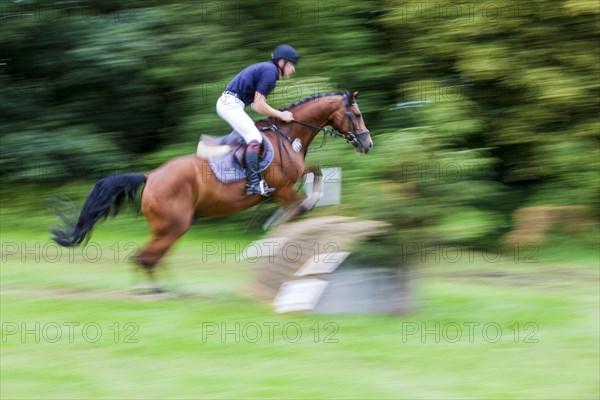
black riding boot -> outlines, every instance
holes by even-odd
[[[266,182],[260,178],[259,153],[260,144],[256,141],[251,141],[246,148],[245,160],[247,175],[246,195],[250,195],[259,194],[265,197],[267,197],[276,190],[268,187]]]

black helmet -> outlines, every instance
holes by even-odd
[[[280,59],[284,59],[293,63],[297,65],[299,58],[297,51],[292,47],[288,45],[280,45],[276,47],[271,56],[273,61],[277,62],[276,61]]]

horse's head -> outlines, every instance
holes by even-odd
[[[347,92],[343,94],[343,100],[338,108],[333,114],[331,118],[331,125],[341,134],[345,137],[347,141],[353,145],[358,153],[367,153],[372,149],[373,143],[369,131],[366,127],[357,103],[356,99],[358,92],[351,93]]]

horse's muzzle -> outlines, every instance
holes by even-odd
[[[360,153],[364,153],[366,154],[370,152],[372,148],[372,143],[368,144],[370,145],[364,146],[364,147],[359,145],[359,146],[356,147],[356,152]]]
[[[357,134],[353,142],[354,147],[358,153],[369,153],[373,146],[373,142],[370,135],[368,131],[364,131]]]

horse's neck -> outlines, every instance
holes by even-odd
[[[334,111],[337,107],[337,101],[326,101],[321,98],[315,100],[300,106],[298,110],[290,110],[293,112],[295,120],[323,128],[329,121]],[[307,148],[315,137],[320,131],[316,129],[298,124],[294,124],[295,128],[290,136],[292,139],[299,138],[302,142],[303,147]]]

